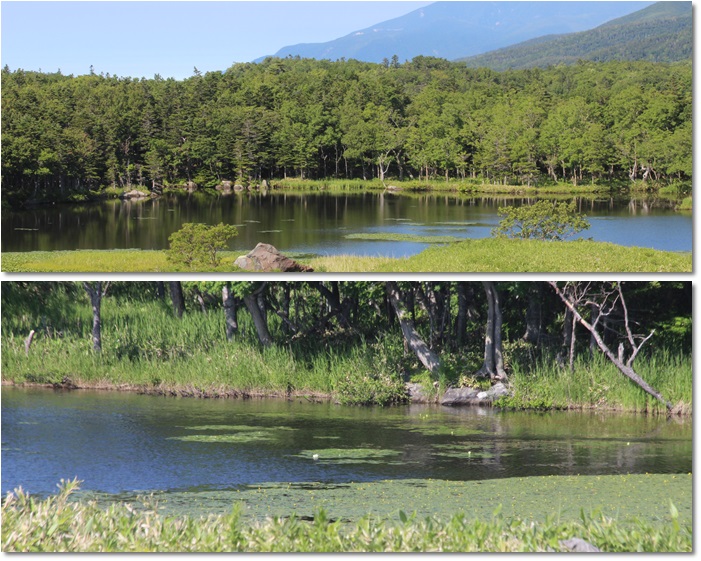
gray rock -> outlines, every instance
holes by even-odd
[[[149,193],[135,189],[127,192],[122,193],[120,196],[121,199],[133,199],[146,198],[150,196]]]
[[[245,190],[244,186],[243,186],[239,184],[235,184],[234,186],[234,190],[238,192]]]
[[[194,182],[192,181],[188,181],[185,186],[186,188],[189,192],[193,192],[197,190],[198,189],[198,185]]]
[[[215,187],[215,189],[222,192],[223,193],[230,193],[232,190],[232,182],[227,180],[223,180],[222,182]]]
[[[469,403],[478,397],[478,390],[471,388],[448,388],[444,394],[440,402],[443,405],[450,406],[463,405]]]
[[[313,272],[312,268],[301,264],[283,255],[273,246],[269,244],[259,243],[253,250],[246,255],[237,258],[234,264],[241,269],[249,271],[262,272]]]
[[[405,384],[406,389],[410,402],[415,403],[426,403],[435,402],[435,397],[431,397],[425,390],[421,384],[409,382]]]
[[[560,547],[561,546],[572,552],[600,552],[600,549],[593,545],[580,538],[575,537],[568,540],[559,540]]]
[[[491,387],[487,392],[489,398],[494,399],[505,396],[509,395],[509,391],[507,387],[503,383],[499,382]]]

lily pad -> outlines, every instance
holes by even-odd
[[[313,459],[321,463],[346,464],[358,464],[362,463],[379,464],[385,464],[391,462],[389,458],[399,455],[400,451],[383,449],[357,448],[348,449],[328,448],[327,449],[309,450],[305,450],[296,455],[298,457]]]
[[[439,425],[440,426],[411,427],[411,431],[420,433],[427,436],[467,436],[483,434],[482,430],[459,426]]]
[[[169,440],[178,440],[186,442],[224,443],[243,443],[257,441],[275,440],[275,435],[270,431],[251,431],[232,434],[210,435],[189,435],[178,437],[170,437]]]
[[[289,431],[298,430],[291,427],[283,426],[264,427],[248,425],[204,425],[200,426],[187,426],[179,427],[187,430],[206,431],[210,430],[227,431],[250,431],[273,430],[284,430]]]

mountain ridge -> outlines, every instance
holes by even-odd
[[[481,1],[459,2],[444,1],[431,4],[399,17],[356,31],[334,40],[322,43],[304,43],[283,47],[273,57],[299,56],[303,58],[328,59],[353,58],[368,62],[380,62],[395,55],[402,61],[421,55],[452,59],[480,54],[546,35],[584,31],[651,5],[649,1],[565,1],[543,2],[502,1],[490,2]],[[255,61],[259,62],[269,57],[261,57]]]
[[[580,60],[604,61],[613,60],[646,60],[654,62],[676,62],[691,58],[693,45],[692,28],[692,2],[665,1],[656,3],[641,10],[605,23],[593,29],[581,32],[540,37],[507,47],[474,56],[456,59],[471,68],[488,67],[494,70],[519,69],[531,67],[542,67],[558,64],[570,64]]]

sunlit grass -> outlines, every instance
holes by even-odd
[[[385,265],[378,266],[373,272],[575,272],[690,272],[692,268],[692,257],[690,253],[675,253],[643,248],[621,246],[609,243],[582,240],[565,242],[489,238],[468,240],[447,246],[430,247],[417,255],[394,260]]]
[[[692,529],[690,521],[681,521],[676,507],[669,498],[663,507],[669,514],[657,523],[642,521],[623,523],[594,512],[582,510],[580,520],[561,520],[553,513],[543,521],[534,521],[525,516],[508,518],[501,514],[501,505],[489,505],[493,513],[481,519],[466,511],[459,511],[448,517],[432,516],[422,519],[411,513],[411,505],[397,513],[397,519],[379,519],[368,515],[347,524],[342,520],[332,520],[322,508],[315,509],[311,523],[303,521],[294,515],[255,521],[245,519],[243,504],[233,505],[231,514],[199,518],[191,516],[168,516],[160,513],[157,504],[147,498],[140,504],[117,503],[105,509],[93,501],[70,501],[69,496],[77,487],[77,482],[64,482],[58,494],[43,500],[33,498],[21,490],[7,495],[2,506],[2,549],[6,552],[163,552],[172,551],[195,552],[222,551],[283,552],[334,552],[449,551],[458,552],[481,551],[568,551],[563,542],[577,536],[605,552],[688,552],[692,550]]]
[[[318,272],[692,272],[692,253],[665,252],[653,249],[621,246],[609,243],[582,240],[569,242],[554,242],[489,238],[457,241],[453,238],[435,238],[437,242],[455,242],[445,246],[431,247],[418,254],[405,258],[375,257],[343,255],[299,259]],[[166,260],[164,251],[150,250],[78,250],[74,251],[2,253],[2,271],[10,272],[197,272],[189,269],[179,268]],[[232,264],[238,256],[247,252],[221,252],[222,262],[215,272],[242,272]],[[393,239],[390,234],[362,234],[362,239]],[[430,241],[423,237],[417,238],[398,236],[397,241]]]
[[[514,372],[510,379],[514,393],[513,397],[498,402],[504,406],[529,409],[572,408],[616,409],[632,412],[659,413],[666,414],[666,408],[664,404],[648,394],[622,374],[603,355],[597,354],[592,357],[578,358],[573,371],[560,367],[552,360],[544,361],[528,371],[524,371],[518,364],[514,364]],[[692,411],[692,370],[691,357],[671,354],[661,350],[649,357],[640,356],[635,364],[637,373],[683,413],[690,415]]]

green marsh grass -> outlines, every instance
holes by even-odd
[[[531,370],[525,371],[515,364],[510,380],[514,393],[513,397],[500,400],[497,405],[522,409],[583,408],[614,409],[635,412],[666,414],[666,406],[645,392],[622,374],[602,355],[597,353],[592,357],[576,359],[573,372],[566,368],[559,367],[554,360],[542,361]],[[691,415],[692,391],[692,370],[691,357],[673,354],[663,350],[651,356],[639,356],[634,366],[639,375],[685,414]]]
[[[239,336],[232,342],[226,341],[223,315],[220,310],[187,313],[178,321],[167,302],[137,301],[112,298],[104,300],[102,310],[103,352],[97,355],[91,351],[91,312],[85,301],[74,302],[64,297],[55,297],[42,309],[23,309],[11,317],[3,317],[2,360],[2,380],[58,385],[65,377],[80,387],[118,387],[131,386],[135,389],[163,392],[184,389],[189,393],[224,394],[229,391],[260,395],[283,395],[291,391],[330,395],[350,377],[362,377],[377,370],[373,350],[363,343],[353,346],[336,345],[313,350],[300,346],[293,348],[274,346],[263,348],[257,344],[254,328],[248,314],[241,313],[239,319]],[[24,338],[31,329],[37,329],[37,318],[43,317],[48,325],[37,333],[28,356],[24,355]]]
[[[48,300],[40,304],[37,299],[25,299],[12,315],[4,316],[1,360],[3,380],[16,383],[61,384],[66,378],[81,388],[119,388],[178,395],[286,395],[292,392],[334,398],[349,404],[384,404],[402,402],[405,398],[396,355],[397,340],[389,339],[372,344],[360,341],[351,345],[335,344],[260,347],[249,314],[239,313],[239,333],[232,342],[226,341],[223,314],[220,310],[186,313],[180,321],[174,316],[168,301],[108,298],[103,301],[102,316],[103,352],[96,356],[91,347],[91,311],[81,292],[78,298],[51,292]],[[557,367],[554,360],[544,360],[529,370],[515,362],[510,379],[515,394],[503,406],[541,409],[578,407],[661,412],[660,405],[621,374],[598,353],[592,357],[579,356],[573,373]],[[685,414],[691,414],[692,392],[691,362],[689,357],[661,351],[651,356],[639,355],[635,366],[640,375]],[[24,340],[31,329],[37,330],[29,355],[25,355]]]
[[[437,245],[407,258],[371,257],[342,255],[338,256],[305,258],[299,259],[319,272],[580,272],[692,272],[692,253],[668,252],[645,248],[619,246],[611,243],[584,240],[559,242],[486,238],[457,241],[446,246]],[[163,251],[120,250],[82,250],[74,251],[2,253],[2,271],[9,272],[165,272],[184,271],[167,262]],[[222,262],[216,272],[238,271],[232,262],[246,251],[236,252],[222,252]]]
[[[419,254],[407,258],[395,259],[376,268],[373,272],[585,272],[692,272],[692,253],[674,253],[645,248],[619,246],[611,243],[583,240],[560,242],[529,240],[488,238],[484,239],[473,239],[445,246],[430,247]]]
[[[668,520],[654,524],[643,521],[622,523],[595,512],[587,514],[582,510],[580,520],[562,521],[552,514],[543,521],[532,521],[525,518],[507,518],[501,514],[501,505],[495,507],[491,516],[481,519],[459,512],[447,518],[429,517],[421,519],[402,510],[398,511],[398,521],[365,516],[354,522],[332,520],[323,509],[317,509],[310,523],[295,516],[270,518],[260,521],[246,521],[241,504],[234,506],[230,514],[199,518],[191,516],[164,516],[158,512],[158,505],[148,498],[138,505],[118,503],[104,509],[92,501],[71,501],[70,494],[78,488],[78,482],[63,482],[58,494],[42,500],[30,496],[21,490],[8,494],[2,504],[2,551],[7,552],[207,552],[213,551],[288,552],[410,552],[450,551],[457,552],[482,551],[567,551],[563,541],[578,537],[607,552],[690,552],[692,548],[692,528],[690,523],[680,522],[676,506],[670,501],[667,506]]]

